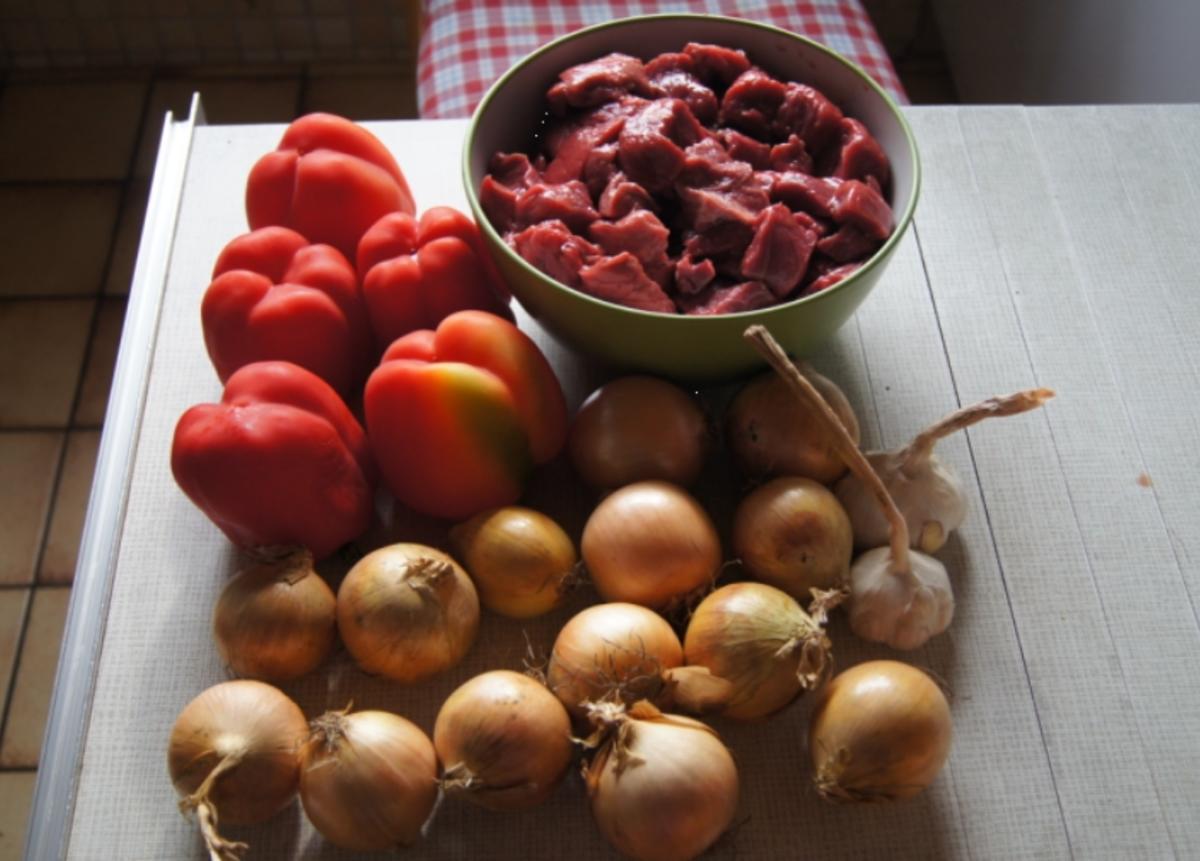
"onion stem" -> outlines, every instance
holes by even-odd
[[[988,418],[1014,415],[1034,409],[1055,396],[1055,391],[1045,388],[1038,388],[990,398],[954,411],[944,417],[915,436],[912,441],[899,452],[900,470],[909,475],[927,461],[936,443],[944,437]]]
[[[831,432],[837,452],[848,468],[871,492],[889,522],[892,571],[913,577],[909,554],[909,533],[905,520],[885,486],[832,409],[816,389],[795,366],[778,343],[765,327],[756,324],[746,328],[744,336],[786,382],[791,390],[822,418]]]

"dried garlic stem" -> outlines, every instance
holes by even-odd
[[[900,469],[907,474],[928,459],[936,443],[942,438],[985,419],[1018,414],[1034,409],[1055,396],[1055,391],[1045,388],[1038,388],[990,398],[954,411],[921,432],[899,453]]]
[[[782,348],[765,327],[753,324],[745,330],[744,336],[783,378],[795,394],[806,402],[827,424],[838,452],[851,472],[871,491],[890,525],[890,544],[895,573],[912,576],[909,554],[909,534],[905,520],[883,483],[829,405],[815,388],[791,362]]]

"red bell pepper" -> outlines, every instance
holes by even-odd
[[[256,361],[281,360],[293,362],[317,374],[349,401],[356,400],[373,361],[370,332],[355,271],[345,257],[331,245],[310,245],[302,235],[283,227],[265,227],[234,239],[222,251],[202,303],[201,313],[206,349],[223,383],[239,368]]]
[[[532,467],[555,457],[565,442],[567,419],[564,395],[554,372],[536,344],[509,321],[488,313],[468,310],[449,315],[435,331],[419,330],[394,341],[369,379],[363,399],[368,436],[385,484],[400,502],[417,511],[439,517],[463,519],[485,509],[518,501]]]
[[[288,362],[273,361],[249,364],[230,376],[220,403],[195,405],[184,413],[175,427],[170,466],[180,488],[236,545],[247,548],[283,545],[305,545],[318,560],[330,555],[341,546],[365,533],[373,517],[375,470],[363,429],[333,389],[311,372]]]
[[[419,220],[406,213],[391,213],[383,217],[364,234],[358,246],[357,265],[363,280],[363,294],[374,333],[381,350],[403,335],[416,330],[436,328],[450,313],[470,309],[484,310],[511,319],[508,291],[484,248],[477,225],[467,216],[451,207],[434,207],[424,212]]]
[[[411,191],[397,162],[382,142],[366,129],[352,121],[331,114],[315,113],[300,117],[288,126],[276,150],[263,156],[251,169],[246,190],[246,212],[251,229],[272,225],[292,227],[313,242],[331,243],[350,259],[354,259],[359,239],[380,217],[392,211],[415,212]]]

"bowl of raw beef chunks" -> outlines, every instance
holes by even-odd
[[[860,68],[812,40],[769,26],[728,17],[677,14],[622,19],[574,32],[531,53],[496,82],[473,113],[464,148],[464,184],[489,252],[522,306],[559,340],[603,364],[697,382],[733,379],[761,364],[741,333],[760,322],[793,354],[811,354],[845,322],[878,282],[912,216],[919,189],[920,164],[911,132],[897,104]]]

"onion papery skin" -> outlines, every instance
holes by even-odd
[[[296,794],[299,780],[299,749],[307,732],[307,723],[299,707],[276,687],[254,680],[234,680],[211,686],[188,703],[180,713],[172,729],[168,749],[168,769],[175,788],[185,797],[196,792],[209,774],[228,756],[238,760],[215,779],[207,798],[216,811],[222,824],[249,825],[266,821],[286,807]]]
[[[825,485],[832,484],[847,471],[825,424],[814,420],[808,408],[793,395],[782,378],[771,370],[746,384],[735,396],[726,413],[725,430],[726,441],[735,462],[744,475],[754,478],[788,475],[805,476]],[[831,406],[856,443],[860,437],[858,420],[846,397],[834,383],[816,374],[806,372],[806,376]]]
[[[733,685],[732,697],[721,715],[740,720],[757,720],[772,714],[786,706],[803,690],[817,685],[823,679],[832,660],[830,642],[821,628],[791,596],[769,585],[751,582],[740,582],[721,587],[705,598],[693,613],[684,638],[684,653],[686,664],[702,666]]]
[[[738,774],[732,755],[713,731],[700,722],[676,715],[662,715],[654,719],[631,718],[598,753],[586,772],[592,813],[603,836],[623,854],[639,861],[685,861],[703,853],[726,831],[736,814],[739,792]]]
[[[406,683],[419,682],[458,664],[468,652],[476,636],[479,620],[479,603],[476,591],[467,573],[445,553],[420,544],[394,544],[368,554],[350,569],[339,590],[337,599],[338,631],[352,657],[364,671]]]
[[[214,610],[213,621],[214,640],[223,659],[233,672],[242,677],[278,682],[296,679],[316,669],[330,653],[336,640],[336,598],[332,590],[313,568],[311,554],[305,549],[280,562],[255,564],[237,573],[222,590]]]
[[[755,489],[743,499],[735,513],[732,534],[733,551],[753,578],[777,587],[798,600],[809,600],[812,589],[830,590],[845,586],[853,552],[854,537],[849,517],[833,493],[817,482],[803,477],[788,476],[774,479]]]
[[[661,616],[642,606],[621,602],[592,605],[571,618],[561,630],[554,645],[546,674],[548,687],[576,718],[583,718],[589,701],[614,700],[630,703],[643,699],[655,701],[665,693],[663,672],[683,663],[683,649],[673,629]]]
[[[898,661],[878,660],[856,665],[835,676],[820,692],[810,719],[809,744],[817,790],[827,800],[841,802],[875,802],[905,799],[916,795],[934,781],[948,757],[952,736],[952,722],[948,702],[938,685],[923,671]]]
[[[332,712],[313,722],[313,733],[302,750],[300,789],[302,804],[311,823],[328,841],[344,849],[365,852],[410,845],[418,840],[421,827],[432,813],[437,796],[437,762],[432,743],[420,728],[401,716],[382,711],[366,710],[354,713]]]
[[[571,724],[566,708],[545,686],[529,677],[509,670],[495,670],[478,675],[455,690],[441,707],[434,726],[433,743],[444,770],[442,784],[448,794],[460,796],[489,810],[504,811],[527,809],[544,801],[553,791],[565,773],[573,755]]]
[[[644,481],[621,487],[602,500],[585,524],[581,544],[581,554],[594,586],[604,600],[612,602],[630,602],[657,609],[666,609],[712,583],[721,565],[720,540],[714,525],[702,506],[684,490],[668,482]]]
[[[639,481],[656,479],[687,486],[693,483],[701,472],[709,445],[708,422],[696,399],[674,384],[654,377],[635,375],[615,379],[593,392],[580,407],[572,423],[568,440],[568,452],[572,465],[584,482],[593,487],[608,490]]]
[[[550,611],[560,604],[567,584],[573,576],[578,557],[571,539],[555,521],[538,511],[517,506],[507,506],[482,513],[451,529],[450,537],[456,555],[462,562],[478,590],[481,603],[490,610],[512,618],[533,618]]]

